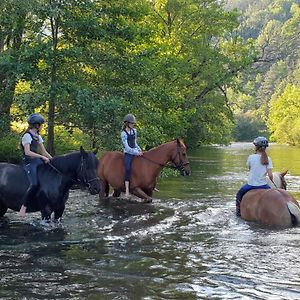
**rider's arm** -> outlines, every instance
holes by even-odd
[[[136,148],[132,148],[128,145],[127,138],[127,134],[123,131],[122,131],[121,135],[122,145],[123,143],[124,152],[130,154],[135,155],[139,155],[140,153],[140,151]]]
[[[273,165],[272,160],[269,156],[268,159],[267,172],[268,176],[273,183],[273,172],[272,174]]]
[[[273,183],[273,175],[272,168],[268,168],[267,171],[268,176]]]
[[[44,144],[42,143],[39,144],[40,150],[42,155],[50,159],[52,158],[52,157],[47,151],[45,148]]]
[[[136,139],[135,137],[135,147],[139,150],[137,151],[142,152],[141,148],[140,147],[137,143],[137,131],[138,130],[134,129]]]
[[[25,155],[26,155],[33,158],[40,158],[44,160],[44,161],[48,161],[49,159],[49,158],[45,156],[38,153],[36,153],[30,150],[30,144],[26,144],[22,146],[24,146],[24,151]]]

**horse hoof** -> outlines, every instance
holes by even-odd
[[[146,199],[145,198],[144,203],[152,203],[152,199],[150,198],[151,199]]]

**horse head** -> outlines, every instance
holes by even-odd
[[[186,147],[182,140],[180,139],[178,139],[174,142],[176,143],[176,147],[172,153],[171,156],[171,161],[174,165],[177,170],[179,170],[182,176],[186,176],[190,175],[190,167],[186,151]]]
[[[88,188],[91,194],[94,195],[100,192],[100,184],[99,179],[96,172],[97,172],[98,160],[93,152],[86,152],[81,145],[80,150],[80,156],[81,154],[80,164],[77,170],[77,177],[78,181]]]
[[[271,188],[278,188],[286,190],[287,184],[285,179],[285,175],[286,175],[288,171],[286,171],[281,173],[277,172],[274,172],[273,175],[273,182],[270,181],[268,177],[267,176],[268,181],[268,185],[269,184]]]

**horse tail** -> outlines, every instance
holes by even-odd
[[[291,202],[287,202],[287,206],[289,211],[291,215],[292,221],[292,225],[295,226],[299,224],[300,224],[300,209],[295,203]]]

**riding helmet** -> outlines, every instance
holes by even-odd
[[[41,124],[45,123],[45,119],[44,118],[41,114],[37,113],[34,113],[30,115],[27,120],[28,124],[34,125],[35,124]]]
[[[258,147],[264,147],[264,148],[268,147],[268,140],[264,137],[258,137],[254,139],[253,144]]]
[[[136,123],[136,119],[134,115],[132,114],[127,114],[124,118],[124,124],[125,122],[132,123]]]

